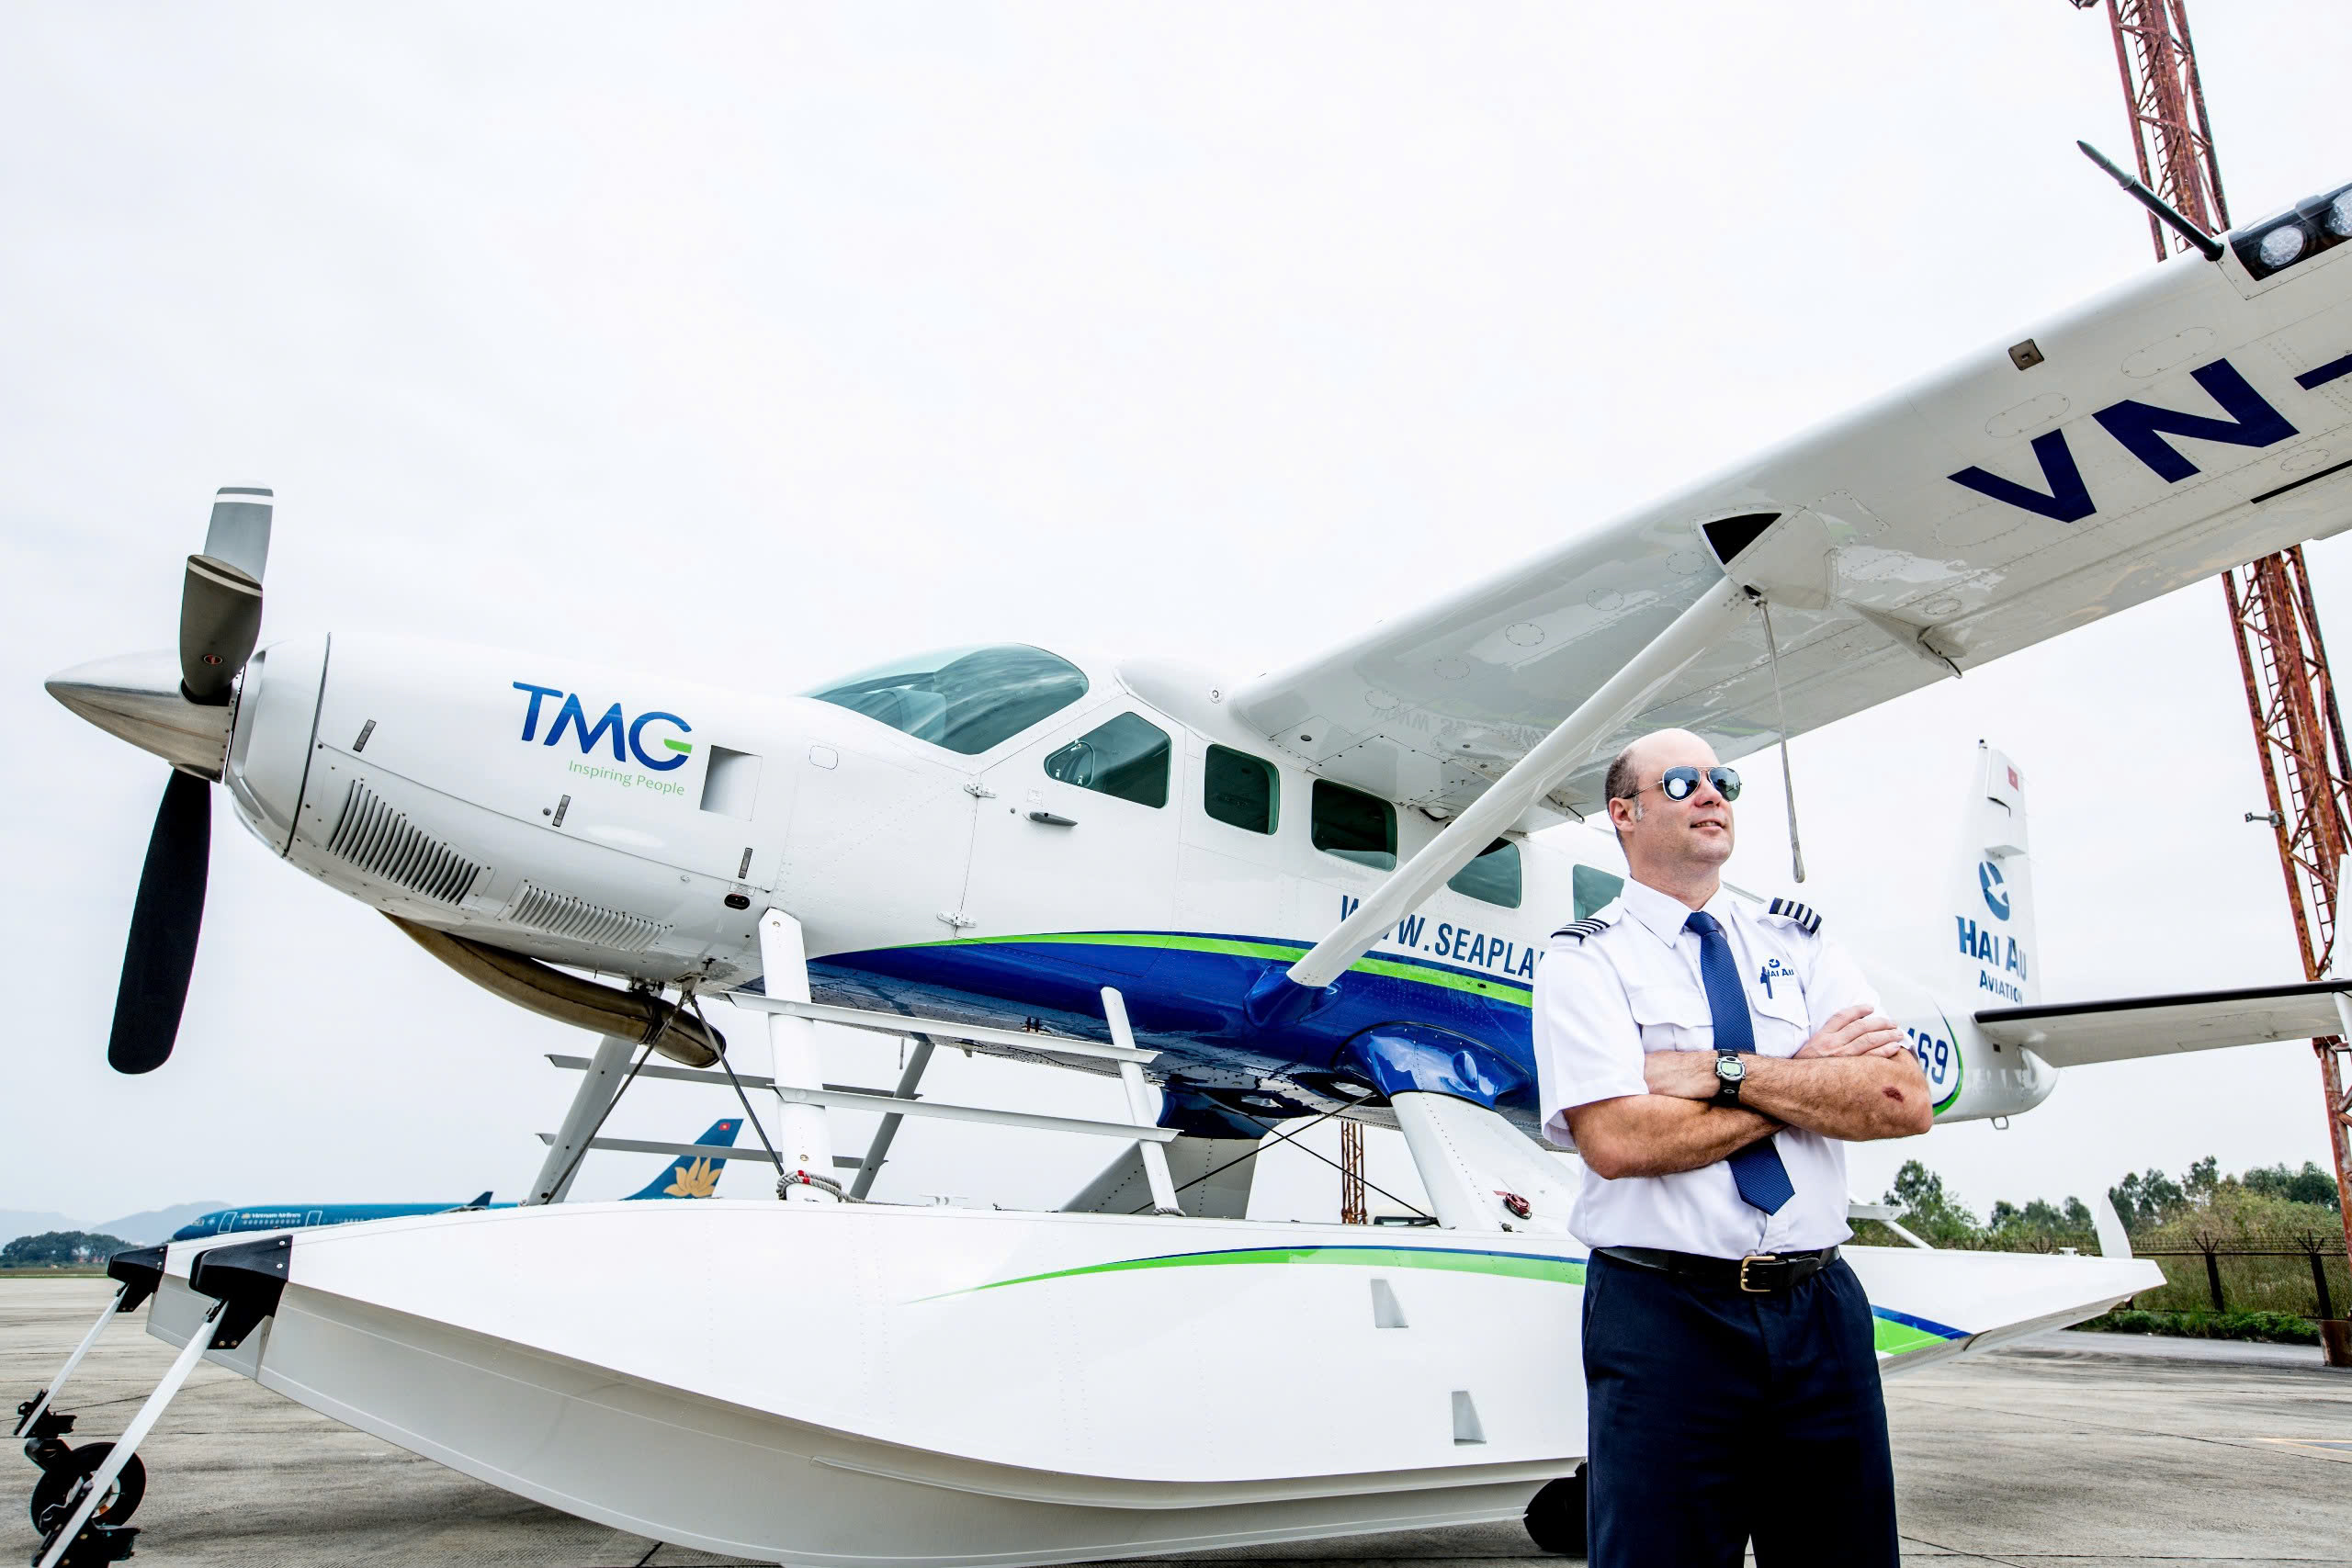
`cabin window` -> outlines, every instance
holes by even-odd
[[[1619,897],[1624,878],[1587,865],[1577,864],[1573,869],[1572,886],[1575,919],[1589,918]]]
[[[1518,908],[1521,903],[1522,885],[1520,847],[1515,843],[1500,837],[1450,879],[1447,886],[1453,890],[1476,899],[1508,908]]]
[[[1393,806],[1376,796],[1325,780],[1314,781],[1311,800],[1311,841],[1316,849],[1349,861],[1384,870],[1393,869],[1396,863],[1396,821]]]
[[[1166,805],[1171,756],[1170,738],[1164,731],[1133,713],[1120,715],[1047,755],[1043,763],[1045,773],[1055,780],[1156,808]]]
[[[1204,773],[1204,807],[1211,818],[1257,834],[1272,834],[1276,829],[1279,812],[1279,775],[1273,764],[1239,751],[1212,744],[1207,749]]]
[[[1084,673],[1068,661],[1034,646],[1006,645],[943,650],[874,668],[802,694],[863,714],[914,738],[967,756],[982,753],[1085,696],[1090,685]]]

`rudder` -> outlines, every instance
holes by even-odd
[[[708,1198],[715,1195],[716,1182],[727,1161],[716,1156],[692,1156],[673,1159],[646,1187],[629,1195],[630,1201],[645,1200]],[[697,1141],[699,1146],[733,1146],[742,1120],[732,1116],[715,1122]]]
[[[2038,947],[2021,770],[2007,754],[1980,741],[1977,770],[1963,817],[1961,852],[1950,906],[1958,965],[1955,976],[1962,995],[1974,1010],[2030,1005],[2039,998]]]

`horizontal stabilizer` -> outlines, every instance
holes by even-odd
[[[1986,1037],[1998,1044],[2029,1048],[2049,1064],[2062,1067],[2225,1047],[2312,1038],[2339,1033],[2343,1030],[2335,996],[2352,989],[2352,980],[2330,980],[2247,989],[2177,994],[1984,1010],[1974,1020]]]

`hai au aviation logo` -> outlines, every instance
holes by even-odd
[[[544,699],[560,696],[561,703],[540,744],[554,748],[569,732],[578,739],[582,756],[592,755],[608,739],[614,762],[631,761],[650,771],[662,773],[684,766],[693,754],[694,743],[671,737],[659,737],[655,753],[649,753],[646,731],[650,725],[668,725],[683,734],[691,733],[691,726],[676,715],[656,710],[642,711],[633,720],[627,717],[620,703],[612,704],[591,724],[579,694],[518,682],[513,687],[530,695],[519,739],[526,743],[537,739]]]
[[[2002,920],[2008,920],[2011,913],[2011,903],[2002,873],[1994,862],[1987,860],[1980,863],[1979,879],[1984,899],[1993,915]]]

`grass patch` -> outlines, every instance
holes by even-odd
[[[2320,1336],[2313,1321],[2296,1314],[2267,1311],[2214,1313],[2209,1310],[2157,1311],[2122,1307],[2076,1325],[2087,1331],[2300,1345],[2318,1345]]]

